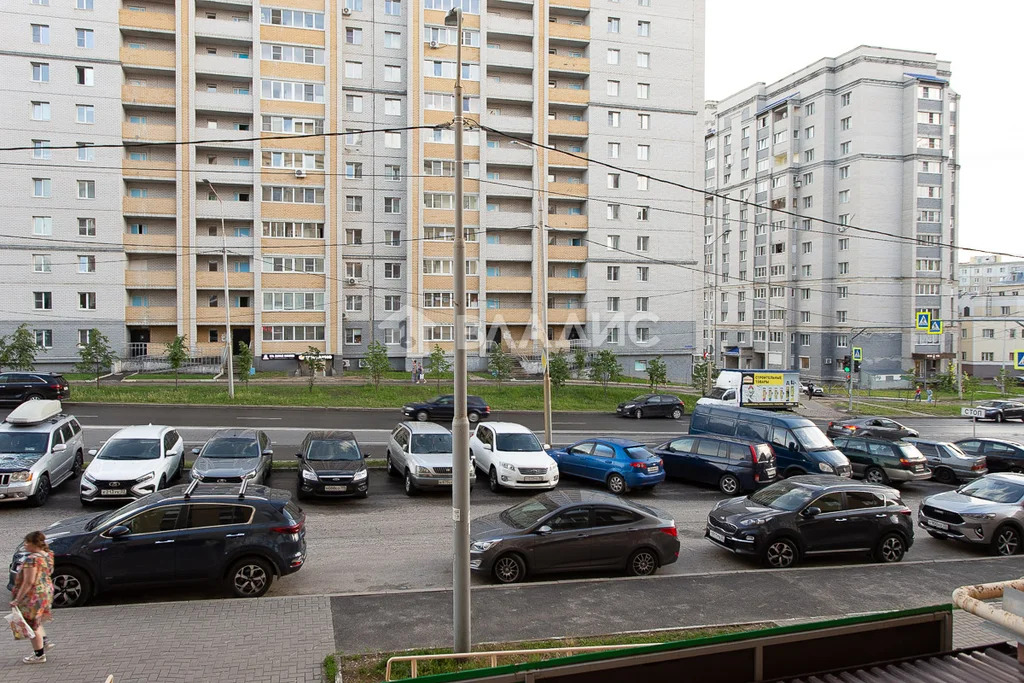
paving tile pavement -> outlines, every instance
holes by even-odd
[[[57,611],[48,631],[56,646],[45,665],[25,666],[20,659],[31,651],[29,644],[11,639],[7,633],[0,634],[0,683],[101,683],[112,673],[115,683],[260,683],[277,680],[293,683],[322,683],[322,659],[335,648],[330,599],[319,595],[241,600],[214,600],[93,607]]]

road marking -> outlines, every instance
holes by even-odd
[[[257,420],[264,421],[262,420],[278,421],[284,419],[280,417],[243,417],[239,416],[241,417],[236,417],[236,419],[241,420]]]

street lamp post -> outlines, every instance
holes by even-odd
[[[454,279],[454,308],[455,318],[454,341],[454,374],[453,467],[452,507],[453,529],[453,617],[454,653],[471,652],[470,561],[469,533],[470,493],[469,423],[467,413],[467,358],[465,332],[466,283],[466,262],[464,229],[463,136],[464,126],[462,84],[462,34],[463,14],[461,8],[453,6],[444,19],[445,26],[457,28],[456,69],[454,92],[454,141],[455,149],[454,188],[455,192]]]
[[[225,312],[225,339],[229,397],[233,399],[235,395],[233,371],[233,355],[230,313],[228,267],[226,243],[226,232],[223,202],[210,180],[204,177],[203,182],[207,184],[219,203],[221,216],[222,258],[224,306]]]

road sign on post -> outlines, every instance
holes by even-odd
[[[852,361],[863,361],[863,356],[862,347],[852,347]]]
[[[930,324],[927,333],[930,335],[939,335],[943,334],[943,320],[939,319],[930,320]]]
[[[1024,370],[1024,350],[1014,350],[1014,368],[1018,370]]]
[[[931,323],[931,311],[919,311],[916,315],[916,328],[920,330],[929,330]]]
[[[972,436],[976,436],[976,429],[977,419],[985,417],[985,409],[964,407],[965,408],[961,408],[961,415],[963,416],[972,418]]]

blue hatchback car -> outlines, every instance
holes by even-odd
[[[665,480],[665,473],[661,458],[651,453],[643,443],[626,439],[610,438],[583,440],[561,449],[549,449],[548,454],[558,463],[559,473],[602,482],[613,494],[622,494],[633,488],[651,488]]]

